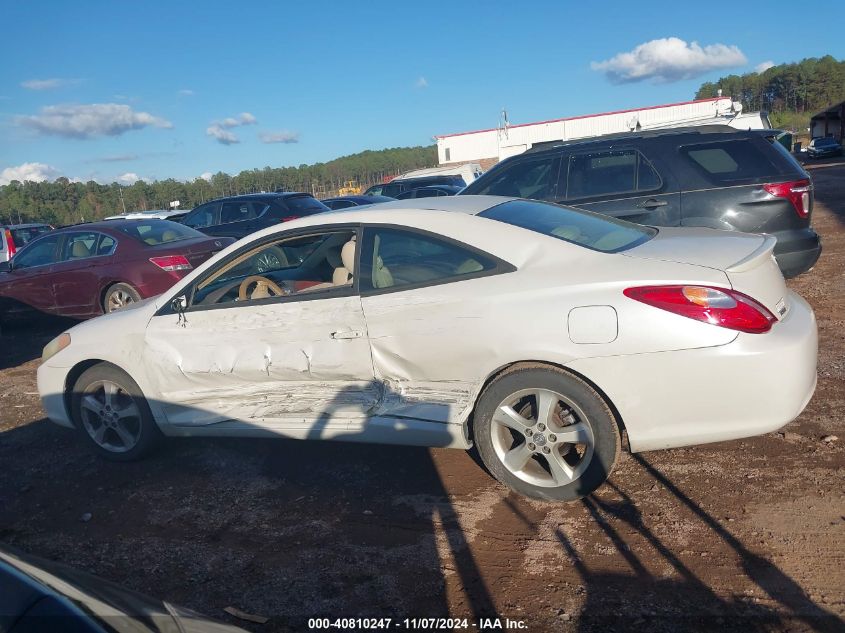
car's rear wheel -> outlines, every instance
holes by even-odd
[[[103,362],[84,371],[74,385],[71,401],[71,411],[74,422],[89,447],[97,454],[116,461],[130,461],[140,458],[154,448],[161,438],[161,433],[153,418],[147,402],[138,386],[130,376],[118,368]]]
[[[620,434],[613,414],[605,401],[590,385],[578,377],[558,368],[532,365],[515,367],[495,378],[483,391],[476,406],[473,424],[473,435],[480,457],[492,475],[513,490],[530,497],[548,500],[572,501],[591,493],[607,479],[621,450]]]
[[[110,313],[123,308],[131,304],[141,300],[140,294],[131,286],[125,283],[118,283],[110,286],[104,296],[103,307],[104,313]]]

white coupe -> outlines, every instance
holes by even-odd
[[[619,454],[622,430],[633,452],[754,436],[775,430],[801,414],[816,385],[817,331],[813,310],[787,287],[772,256],[774,238],[705,229],[650,228],[544,202],[485,196],[462,196],[397,202],[307,217],[255,233],[223,250],[159,297],[76,326],[47,345],[37,377],[46,414],[59,425],[76,428],[96,452],[121,461],[139,458],[165,436],[264,436],[469,448],[474,445],[492,475],[521,494],[549,500],[573,500],[591,492],[608,477]]]

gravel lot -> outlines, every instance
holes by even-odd
[[[106,463],[90,455],[70,432],[45,421],[36,393],[35,374],[42,346],[68,323],[50,320],[5,332],[0,345],[0,541],[83,568],[124,585],[256,631],[306,630],[307,617],[410,617],[495,615],[523,621],[529,631],[689,630],[712,631],[845,631],[845,266],[845,165],[827,164],[812,168],[817,191],[814,224],[824,239],[824,255],[815,269],[789,283],[815,307],[821,339],[818,391],[803,415],[778,434],[700,447],[623,456],[609,484],[580,504],[552,505],[518,498],[496,483],[465,452],[365,445],[253,440],[178,440],[147,461],[125,465]],[[236,620],[222,611],[227,605],[271,618],[263,625]]]

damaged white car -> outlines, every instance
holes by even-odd
[[[463,196],[387,203],[371,208],[310,216],[251,235],[216,255],[155,300],[75,326],[46,346],[37,381],[47,415],[60,426],[75,427],[96,452],[118,460],[138,459],[164,436],[254,436],[389,443],[470,449],[474,444],[491,474],[517,492],[541,499],[572,500],[594,491],[609,475],[620,452],[620,433],[625,430],[632,452],[747,437],[775,430],[796,417],[808,403],[816,383],[817,332],[813,312],[806,302],[788,289],[772,256],[773,238],[704,229],[649,228],[543,202],[484,196]]]

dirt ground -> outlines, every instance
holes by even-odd
[[[52,321],[6,332],[0,340],[0,542],[85,569],[129,587],[256,631],[307,630],[308,617],[468,617],[490,614],[523,622],[527,631],[845,631],[845,272],[845,165],[820,165],[812,170],[817,191],[814,224],[824,241],[824,252],[816,269],[790,282],[816,309],[821,336],[818,391],[803,415],[778,434],[706,446],[623,456],[609,483],[593,496],[576,504],[554,505],[519,498],[495,482],[463,451],[278,440],[170,440],[162,451],[144,462],[121,465],[95,459],[70,432],[45,421],[36,393],[35,374],[42,345],[68,325]],[[271,618],[263,625],[235,620],[222,611],[227,605]]]

